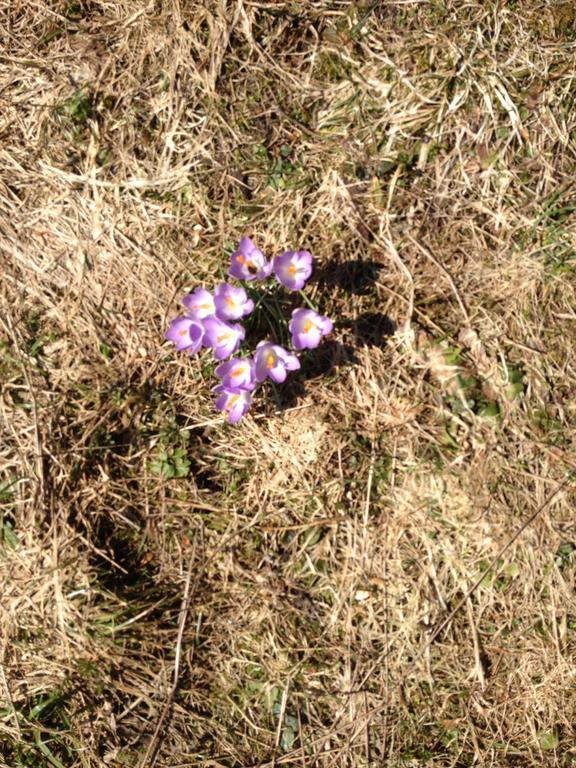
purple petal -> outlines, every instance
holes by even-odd
[[[245,290],[241,287],[236,287],[224,282],[216,288],[214,300],[218,316],[224,319],[231,320],[236,320],[250,313],[254,306],[253,302],[248,298]]]
[[[235,261],[233,255],[230,269],[229,267],[228,275],[237,279],[242,280],[244,279],[244,273],[240,264]]]
[[[304,270],[306,273],[306,280],[312,274],[313,268],[313,258],[311,253],[307,251],[297,251],[298,261],[298,268]]]
[[[310,253],[306,251],[297,252],[293,251],[288,251],[274,258],[273,266],[275,274],[279,282],[290,290],[301,290],[312,271],[312,257]]]
[[[268,373],[268,369],[266,364],[265,355],[258,355],[255,359],[255,377],[258,382],[263,382],[267,377]]]
[[[210,292],[203,288],[198,288],[190,294],[185,295],[181,301],[188,311],[189,316],[195,319],[203,319],[214,314],[215,309],[213,296]]]
[[[246,256],[250,256],[254,251],[258,250],[251,239],[246,236],[242,236],[239,243],[238,250],[241,253]]]
[[[258,274],[258,279],[264,279],[269,277],[272,272],[273,266],[272,261],[264,263],[262,268]]]
[[[298,322],[302,319],[306,317],[310,310],[303,308],[298,308],[292,311],[292,319],[290,325]]]
[[[322,335],[319,329],[314,325],[305,335],[306,339],[306,343],[307,347],[311,349],[317,347],[320,343]]]
[[[306,348],[305,339],[303,334],[297,332],[292,335],[292,344],[296,351],[301,351]]]
[[[189,351],[192,355],[199,350],[202,345],[204,330],[202,323],[186,317],[178,317],[171,321],[170,327],[165,333],[165,338],[175,344],[178,351]]]
[[[284,363],[288,371],[294,371],[300,369],[301,365],[299,359],[294,355],[287,355],[284,359]]]
[[[226,362],[224,362],[217,366],[215,370],[215,375],[220,378],[223,378],[228,375],[230,369],[234,362],[233,360]]]
[[[215,407],[220,411],[225,411],[226,409],[226,405],[228,401],[229,397],[229,395],[225,393],[222,393],[217,399],[215,403]]]
[[[229,270],[229,275],[238,279],[249,281],[266,278],[270,274],[272,267],[272,263],[267,263],[263,252],[254,245],[250,238],[245,237],[241,238],[238,250],[233,253],[231,257],[231,262]]]
[[[283,383],[285,381],[287,376],[287,372],[283,362],[279,361],[277,365],[270,369],[268,371],[269,378],[276,383],[279,384]]]
[[[245,411],[244,407],[240,404],[236,404],[230,409],[229,413],[228,420],[230,424],[234,424],[238,422],[242,417],[244,415]]]

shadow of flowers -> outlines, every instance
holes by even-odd
[[[373,286],[377,281],[383,265],[371,260],[358,259],[342,262],[333,259],[315,270],[312,281],[322,287],[338,288],[351,295],[365,295],[369,294]]]
[[[370,310],[352,319],[342,318],[334,322],[334,329],[337,334],[344,335],[346,340],[342,342],[330,339],[323,342],[318,348],[305,352],[301,357],[301,368],[290,376],[282,387],[275,387],[275,406],[282,410],[294,407],[306,395],[306,383],[322,377],[333,375],[343,365],[355,364],[359,362],[358,349],[364,347],[384,347],[387,339],[395,333],[397,327],[393,319],[384,313]],[[330,261],[315,271],[312,281],[322,288],[328,287],[337,288],[350,295],[360,296],[369,294],[377,280],[383,265],[370,260],[357,259],[344,262]]]

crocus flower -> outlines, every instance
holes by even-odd
[[[249,391],[225,387],[224,385],[219,385],[212,390],[219,394],[215,404],[218,410],[228,413],[228,419],[229,423],[233,424],[237,423],[248,410],[252,401],[252,396]]]
[[[189,317],[178,317],[171,321],[169,329],[165,332],[165,338],[170,341],[174,342],[178,351],[186,351],[190,354],[195,354],[202,346],[204,334],[204,328],[201,322],[199,322]]]
[[[330,333],[333,328],[333,322],[328,318],[320,315],[312,309],[300,308],[292,311],[292,319],[289,325],[289,329],[292,335],[292,342],[295,349],[300,350],[307,348],[311,349],[318,346],[322,337]]]
[[[276,383],[283,383],[287,376],[287,372],[299,369],[300,363],[297,357],[280,346],[262,340],[257,346],[254,357],[255,371],[255,377],[258,382],[263,382],[267,377]]]
[[[201,320],[215,314],[215,308],[214,299],[211,293],[202,287],[196,289],[193,293],[185,295],[182,300],[182,304],[186,307],[188,316],[196,320]]]
[[[236,352],[245,336],[245,330],[241,325],[228,323],[220,319],[214,315],[206,318],[203,322],[205,331],[203,343],[214,350],[214,357],[218,360],[223,360]]]
[[[257,279],[264,279],[268,277],[272,270],[272,263],[267,261],[265,256],[261,250],[256,247],[250,238],[246,237],[242,237],[239,244],[238,250],[232,254],[231,261],[231,265],[228,274],[232,277],[242,280],[251,281]]]
[[[248,297],[244,288],[233,286],[227,283],[223,283],[216,288],[214,292],[214,303],[218,317],[225,320],[236,320],[251,313],[254,308],[254,302]]]
[[[273,263],[274,272],[279,282],[290,290],[294,291],[301,290],[312,273],[312,255],[306,251],[287,251],[274,258]]]
[[[220,364],[215,371],[216,375],[222,379],[222,384],[225,388],[230,389],[252,390],[255,386],[254,373],[254,363],[251,359],[235,357],[228,361]]]

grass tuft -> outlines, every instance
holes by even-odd
[[[15,768],[88,768],[157,766],[567,766],[574,762],[576,624],[574,503],[576,286],[574,3],[539,1],[315,2],[83,0],[46,3],[0,0],[0,424],[0,758]],[[223,279],[230,253],[244,233],[270,254],[298,246],[315,254],[315,273],[306,297],[335,321],[335,333],[282,388],[268,388],[236,429],[213,411],[211,358],[178,356],[161,339],[182,292]],[[268,299],[254,320],[268,334]]]

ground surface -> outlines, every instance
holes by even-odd
[[[2,440],[0,466],[0,754],[6,766],[224,766],[568,766],[576,763],[575,440],[576,327],[575,180],[576,15],[573,3],[548,0],[428,0],[395,2],[167,0],[4,0],[0,4],[0,351]],[[238,428],[226,426],[212,408],[210,355],[190,360],[163,343],[163,333],[185,289],[215,283],[243,233],[272,254],[293,245],[314,252],[317,272],[307,295],[336,322],[334,334],[282,391],[262,396]]]

